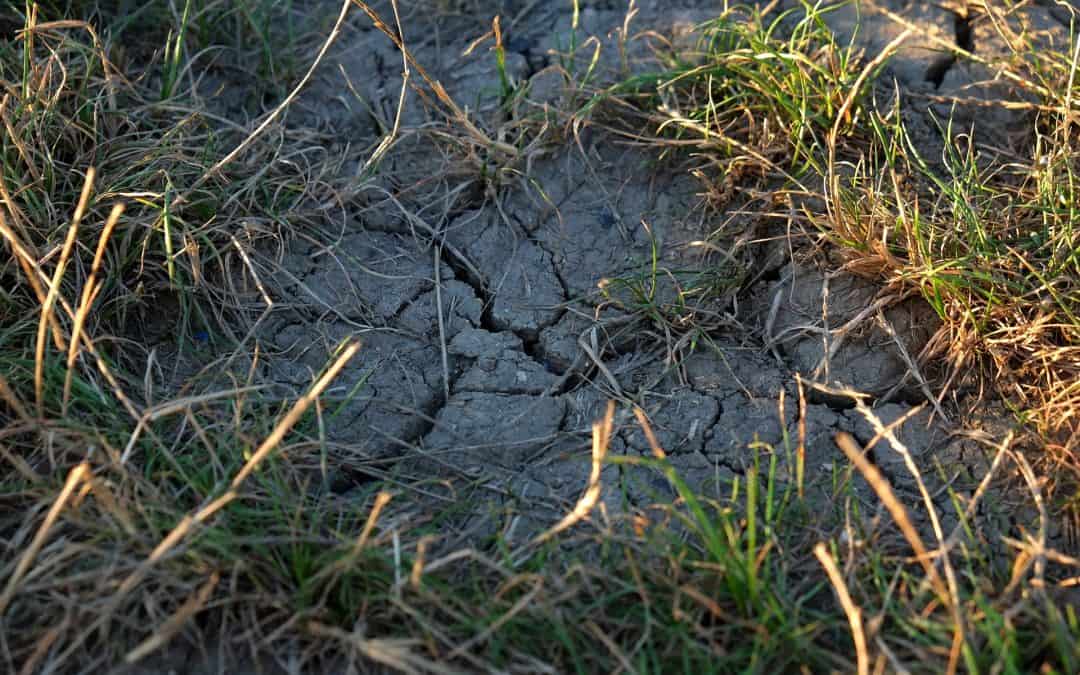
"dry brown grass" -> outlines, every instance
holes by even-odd
[[[930,498],[904,505],[848,441],[837,439],[855,467],[887,504],[896,526],[860,512],[852,468],[840,467],[828,503],[807,502],[801,462],[794,485],[779,480],[777,466],[800,453],[802,442],[757,449],[753,466],[725,499],[707,500],[682,483],[653,437],[654,457],[621,459],[667,476],[679,498],[619,517],[602,510],[599,466],[614,426],[612,413],[596,428],[593,477],[564,529],[508,550],[506,542],[449,551],[439,544],[448,524],[409,486],[377,486],[347,502],[311,488],[322,448],[309,427],[321,390],[357,347],[345,347],[300,400],[280,401],[254,386],[242,367],[230,382],[207,372],[158,397],[133,325],[157,303],[173,298],[183,314],[170,329],[179,343],[201,330],[227,330],[241,315],[257,318],[269,302],[250,254],[258,241],[281,238],[353,196],[321,167],[295,161],[316,138],[305,131],[278,132],[273,114],[240,129],[194,107],[182,79],[164,102],[155,67],[132,73],[109,61],[114,51],[87,23],[28,21],[19,37],[0,46],[0,124],[3,128],[0,227],[0,491],[0,669],[15,673],[82,671],[150,658],[178,642],[288,658],[303,668],[385,667],[405,672],[516,670],[531,672],[865,670],[1078,670],[1076,612],[1055,599],[1075,585],[1077,559],[1049,544],[1048,485],[1011,442],[986,442],[994,458],[973,496],[958,502],[956,531],[943,532]],[[1030,256],[979,257],[961,240],[949,254],[976,269],[1001,262],[1000,277],[945,289],[944,316],[984,311],[993,329],[954,320],[947,341],[956,371],[985,356],[1046,439],[1065,438],[1053,451],[1066,458],[1074,450],[1076,387],[1075,278],[1062,271],[1076,261],[1071,216],[1046,207],[1073,161],[1071,130],[1047,103],[1051,131],[1035,165],[1054,167],[1005,193],[1017,200],[1010,228],[1050,222],[1053,235]],[[786,45],[803,56],[789,69],[761,69],[744,57],[777,44],[753,39],[732,60],[727,86],[737,113],[728,118],[692,115],[703,94],[684,78],[682,108],[661,110],[666,128],[681,130],[669,147],[701,143],[702,124],[723,122],[704,143],[724,199],[740,184],[796,177],[795,164],[824,170],[829,131],[853,129],[870,115],[845,89],[870,67],[810,34]],[[894,200],[857,171],[841,189],[875,198],[856,213],[841,193],[827,223],[862,266],[888,282],[941,290],[940,249],[923,246],[910,226],[901,249],[877,246],[890,214],[917,214],[944,232],[953,212]],[[534,119],[503,137],[477,126],[431,81],[429,100],[450,120],[439,136],[476,167],[492,162],[517,177],[542,139]],[[974,524],[980,504],[1002,496],[1035,507],[1034,529],[1000,541]],[[791,82],[812,85],[813,116],[789,106]],[[879,420],[875,426],[921,485],[923,471]],[[985,303],[985,288],[1011,288],[1018,278],[1028,285],[1009,302]],[[254,358],[241,334],[222,351],[233,366]],[[1006,466],[1015,466],[1027,492],[998,492]],[[822,507],[841,516],[828,531],[818,530]],[[403,55],[403,65],[424,77],[421,65]],[[639,106],[649,98],[610,90]],[[807,67],[821,58],[831,67],[823,73]],[[397,125],[370,165],[394,142]],[[380,18],[375,24],[393,38],[395,29]]]

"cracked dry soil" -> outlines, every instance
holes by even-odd
[[[446,156],[430,136],[410,136],[387,157],[364,203],[317,233],[289,240],[285,256],[263,258],[275,307],[256,335],[266,351],[264,378],[292,395],[306,388],[344,339],[360,338],[363,348],[324,396],[325,439],[332,452],[327,487],[345,494],[373,476],[481,478],[491,501],[473,506],[476,514],[510,503],[524,520],[515,537],[553,524],[580,493],[589,473],[590,428],[610,398],[643,406],[672,462],[689,484],[710,495],[720,492],[752,462],[754,440],[779,446],[805,426],[807,480],[826,491],[838,456],[831,434],[844,429],[866,443],[874,434],[847,400],[810,392],[801,421],[795,375],[868,393],[886,424],[906,414],[924,397],[903,353],[917,356],[938,326],[935,314],[918,298],[887,306],[884,325],[865,315],[879,289],[858,277],[821,270],[780,240],[784,226],[763,214],[736,213],[749,198],[737,195],[727,210],[705,208],[699,180],[593,128],[575,139],[551,145],[520,168],[517,180],[484,189],[475,175],[448,172]],[[566,92],[553,66],[570,30],[570,3],[503,2],[441,3],[439,11],[405,10],[405,38],[413,54],[484,127],[505,118],[492,56],[484,49],[462,55],[496,15],[503,17],[508,75],[529,93],[511,115],[557,108]],[[396,109],[402,61],[390,42],[358,11],[289,115],[289,124],[316,128],[340,140],[326,151],[343,155],[345,168],[356,167]],[[934,95],[961,93],[975,99],[995,95],[979,68],[942,55],[941,40],[983,52],[1004,49],[990,29],[925,2],[879,2],[920,29],[888,65],[880,81],[899,84],[905,103],[904,113],[927,157],[940,156],[940,144],[927,110],[943,113]],[[737,217],[755,241],[733,292],[692,300],[692,311],[707,325],[693,347],[664,333],[626,300],[634,291],[652,293],[657,306],[684,310],[689,282],[725,269],[725,260],[694,244]],[[922,465],[961,491],[982,473],[983,450],[950,436],[948,425],[928,407],[906,422],[900,435]],[[602,47],[596,77],[613,81],[622,66],[617,41],[627,12],[621,2],[582,2],[579,33],[597,36]],[[826,15],[838,37],[864,46],[869,59],[904,28],[862,3]],[[661,476],[639,468],[610,466],[603,472],[609,513],[672,496]],[[640,2],[630,32],[677,33],[717,12],[712,2]],[[953,115],[963,125],[980,113],[978,133],[1003,134],[1025,121],[1019,114],[958,106]],[[1041,2],[1013,15],[1067,45],[1067,30]],[[641,432],[624,413],[610,453],[651,454]],[[914,490],[897,454],[880,443],[874,459],[900,491]],[[415,127],[435,121],[415,93],[409,93],[402,124]],[[631,42],[630,58],[647,55],[645,40]],[[782,477],[794,470],[781,461]]]

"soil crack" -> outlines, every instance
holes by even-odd
[[[974,52],[975,48],[972,26],[972,19],[968,13],[954,12],[953,17],[953,30],[955,43],[958,48],[970,53]],[[942,56],[937,59],[928,67],[924,77],[924,81],[931,82],[937,88],[941,87],[948,72],[957,62],[957,53],[951,53]]]

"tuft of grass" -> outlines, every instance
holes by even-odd
[[[324,185],[275,160],[279,147],[249,142],[249,166],[238,164],[211,173],[220,152],[243,138],[234,126],[217,126],[213,116],[195,108],[184,70],[189,67],[182,25],[166,51],[137,74],[122,71],[109,33],[86,21],[47,21],[46,9],[27,2],[20,31],[0,42],[0,242],[0,459],[5,465],[0,485],[3,589],[0,593],[0,616],[7,646],[1,669],[12,672],[70,668],[100,658],[113,665],[163,643],[213,596],[225,556],[208,544],[173,551],[157,568],[149,562],[170,548],[157,548],[187,515],[202,513],[242,471],[255,440],[289,421],[288,410],[251,406],[252,388],[213,375],[177,386],[157,381],[147,355],[135,349],[146,335],[184,355],[201,331],[221,329],[220,318],[247,313],[253,299],[230,269],[249,269],[243,249],[293,223],[299,207]],[[277,478],[265,488],[275,499],[284,499],[280,482],[299,479],[293,472],[274,475],[272,462],[256,478]],[[111,640],[109,626],[132,621],[153,629],[124,629]],[[141,76],[147,72],[172,73],[162,80]],[[235,229],[243,214],[247,231]],[[84,608],[72,614],[70,601]]]
[[[657,57],[666,69],[627,80],[596,94],[582,115],[607,102],[615,113],[614,130],[673,156],[679,152],[704,181],[711,200],[722,207],[743,194],[742,207],[788,203],[785,219],[811,224],[844,256],[847,269],[896,287],[898,298],[917,291],[934,307],[944,324],[921,359],[944,358],[951,370],[936,396],[941,401],[973,391],[990,391],[1006,400],[1020,422],[1035,433],[1035,442],[1065,470],[1054,478],[1074,484],[1080,469],[1073,458],[1080,435],[1077,411],[1080,404],[1080,268],[1076,181],[1078,162],[1076,128],[1071,122],[1080,94],[1076,74],[1080,43],[1075,38],[1062,50],[1039,49],[1021,36],[1008,36],[1013,52],[995,60],[966,52],[958,56],[992,68],[1012,89],[1011,100],[996,102],[1009,109],[1031,111],[1031,132],[1020,153],[982,143],[979,129],[957,129],[950,120],[935,120],[945,148],[941,158],[924,156],[902,121],[901,112],[916,104],[894,91],[885,110],[875,103],[875,78],[905,34],[869,60],[852,45],[838,44],[823,19],[838,6],[802,2],[785,12],[733,6],[699,27],[697,47],[680,51],[660,50]],[[721,268],[747,255],[746,235],[721,230],[711,247],[723,253]],[[652,307],[650,285],[626,280],[640,307]],[[991,2],[984,10],[1003,31],[1009,27],[1005,10]],[[648,126],[628,128],[627,113]]]
[[[170,32],[165,41],[165,53],[161,79],[161,97],[163,101],[173,97],[183,62],[182,50],[189,23],[189,18],[192,4],[192,0],[187,0],[184,5],[180,21],[175,36]]]
[[[885,57],[867,60],[855,44],[841,44],[824,19],[843,4],[801,3],[779,12],[774,5],[732,5],[696,28],[693,46],[680,49],[664,41],[655,51],[657,70],[630,77],[596,93],[575,115],[579,120],[591,115],[594,122],[636,143],[654,146],[662,158],[671,158],[702,181],[709,208],[724,209],[737,202],[744,213],[756,209],[771,213],[778,204],[793,204],[818,199],[818,191],[810,186],[828,170],[831,146],[857,150],[871,141],[865,123],[870,110],[865,106],[876,75],[887,63]],[[610,280],[605,296],[641,313],[669,333],[689,335],[692,342],[723,321],[722,310],[739,291],[759,276],[749,272],[759,266],[758,251],[761,233],[733,232],[723,227],[704,242],[695,242],[703,256],[714,260],[713,266],[691,276],[657,265],[655,257],[639,277]],[[655,301],[660,286],[672,286],[675,301]]]
[[[188,78],[182,89],[190,85],[194,66],[201,70],[217,70],[233,80],[238,72],[246,74],[249,91],[242,103],[249,107],[261,107],[268,100],[280,99],[298,78],[302,40],[310,27],[299,16],[292,0],[184,0],[181,4],[170,0],[149,0],[137,3],[132,0],[52,0],[30,4],[42,20],[63,19],[83,20],[108,32],[103,36],[109,43],[109,57],[131,77],[147,76],[158,80],[162,99],[171,98],[180,85],[179,78]]]
[[[593,113],[601,103],[614,103],[615,130],[672,156],[685,149],[722,205],[738,194],[765,194],[793,205],[786,217],[801,209],[801,221],[811,223],[843,258],[846,269],[910,293],[917,290],[936,309],[944,324],[920,360],[944,358],[950,367],[948,377],[935,392],[938,402],[977,408],[982,395],[1000,397],[1015,414],[1025,449],[1045,471],[1045,495],[1036,480],[1026,480],[1035,500],[1051,499],[1056,517],[1070,519],[1076,484],[1080,366],[1077,281],[1079,277],[1075,176],[1079,163],[1075,148],[1076,69],[1080,46],[1074,37],[1067,50],[1037,50],[1022,40],[1014,53],[997,62],[969,53],[960,56],[991,65],[1014,87],[1015,98],[1000,105],[1033,111],[1032,133],[1022,154],[980,143],[978,130],[957,130],[950,121],[937,122],[946,149],[942,159],[922,157],[899,112],[913,104],[895,93],[890,110],[880,110],[872,98],[874,79],[899,41],[867,61],[851,47],[838,45],[820,20],[826,6],[803,4],[769,20],[753,9],[733,9],[702,27],[699,48],[669,55],[668,70],[627,80],[597,94],[582,114]],[[907,591],[925,580],[883,559],[880,542],[866,543],[865,553],[847,553],[845,601],[881,603],[873,624],[879,668],[898,669],[916,659],[945,657],[949,669],[1013,668],[1068,672],[1078,655],[1066,636],[1075,633],[1074,611],[1044,596],[1022,608],[1008,605],[1037,553],[1012,539],[1005,553],[963,517],[971,541],[956,555],[958,579],[939,602],[953,611],[928,619],[924,597]],[[655,284],[645,280],[620,280],[612,290],[627,290],[632,303],[656,324],[666,320],[655,308]],[[989,560],[1003,554],[1013,557],[1014,575],[1005,574]],[[1002,6],[984,3],[999,25],[1006,25]],[[824,182],[826,190],[807,188],[806,176]],[[1027,456],[1009,451],[1022,474]],[[1069,585],[1066,571],[1058,569],[1055,582]],[[647,126],[627,128],[626,115]],[[904,635],[910,642],[898,646],[894,635]]]
[[[958,129],[951,120],[935,120],[945,146],[940,161],[922,156],[897,107],[868,116],[874,145],[856,159],[830,168],[833,188],[827,212],[814,217],[829,238],[847,252],[854,269],[897,286],[917,288],[945,323],[934,343],[952,369],[938,397],[942,400],[958,389],[986,386],[1005,399],[1019,421],[1037,434],[1039,444],[1075,478],[1078,467],[1071,458],[1080,435],[1080,225],[1076,173],[1080,164],[1075,127],[1070,120],[1080,92],[1074,79],[1077,53],[1075,37],[1069,52],[1023,51],[1010,55],[1010,66],[1020,72],[1056,73],[1059,79],[1038,84],[1017,75],[1016,105],[1031,105],[1028,98],[1043,95],[1034,108],[1032,130],[1019,154],[983,143],[980,129]]]
[[[743,176],[757,172],[799,175],[811,170],[821,173],[827,133],[849,98],[840,130],[845,135],[858,129],[869,81],[861,78],[862,54],[852,45],[840,45],[824,21],[824,15],[838,7],[803,2],[783,12],[770,12],[771,8],[733,5],[697,28],[697,46],[687,51],[656,50],[660,71],[635,76],[601,92],[582,110],[582,114],[615,97],[644,112],[660,138],[668,139],[673,148],[688,146],[707,155],[710,179],[740,181]]]

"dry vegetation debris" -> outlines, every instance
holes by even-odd
[[[1077,672],[1077,444],[1080,437],[1080,264],[1075,7],[1067,2],[912,3],[890,0],[825,6],[787,0],[718,9],[712,3],[498,2],[425,2],[152,1],[144,3],[28,2],[0,13],[0,465],[0,661],[7,672],[159,671],[662,672],[667,670]]]

